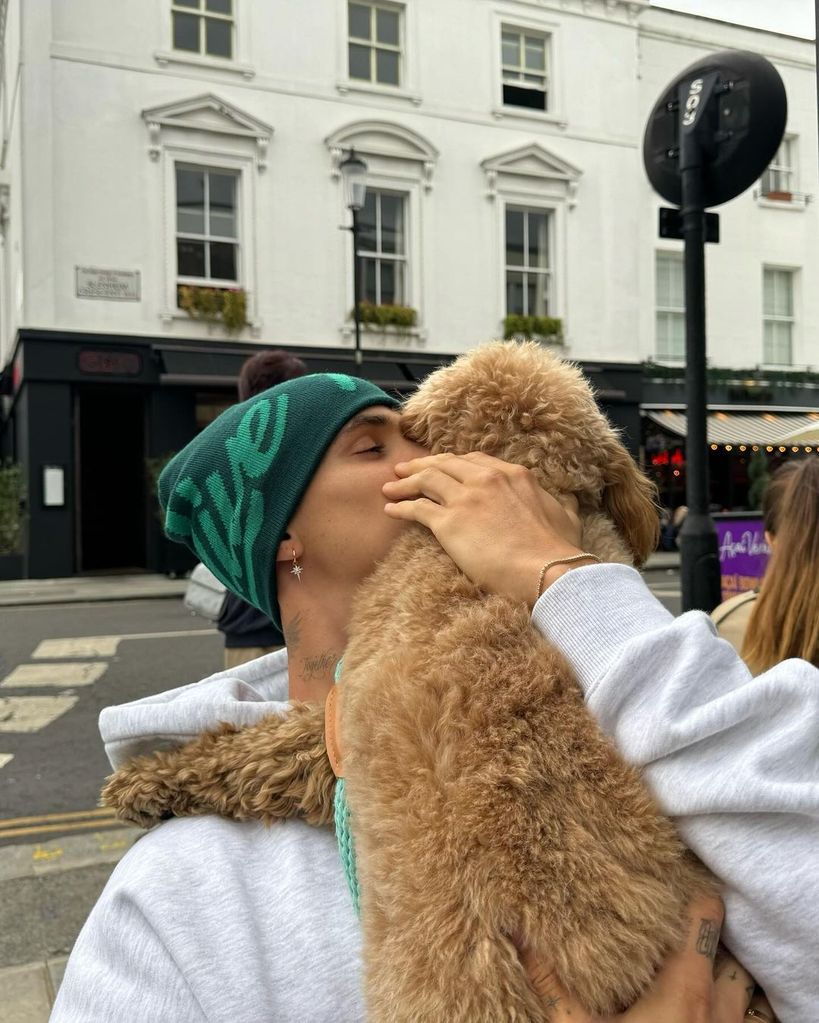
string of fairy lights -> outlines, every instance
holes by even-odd
[[[784,453],[788,451],[788,446],[778,445],[749,445],[743,444],[737,445],[729,443],[720,444],[716,443],[711,443],[710,448],[713,452],[722,449],[727,452],[731,452],[735,449],[743,453],[749,450],[755,453],[763,448],[768,454],[777,451],[780,453]],[[813,453],[813,446],[804,446],[792,445],[789,450],[796,453],[802,451],[809,453]]]

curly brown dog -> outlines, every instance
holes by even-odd
[[[364,585],[354,608],[344,660],[341,720],[345,777],[357,851],[369,1019],[376,1021],[543,1021],[550,1013],[527,983],[515,945],[522,942],[554,962],[559,979],[593,1012],[610,1013],[628,1005],[647,987],[663,957],[681,938],[687,901],[711,882],[678,840],[672,824],[661,815],[635,770],[626,765],[587,713],[570,667],[532,627],[527,608],[480,592],[455,566],[428,531],[413,526]],[[600,411],[580,371],[532,344],[494,343],[469,353],[428,378],[403,408],[402,425],[408,436],[436,452],[483,451],[522,466],[551,492],[577,495],[583,526],[583,546],[606,561],[641,564],[656,542],[657,520],[653,491]],[[331,823],[334,777],[324,750],[324,709],[301,704],[289,715],[239,730],[229,724],[176,751],[136,760],[111,777],[102,798],[125,818],[148,825],[165,816],[215,812],[239,819],[273,819],[299,815],[316,824]]]

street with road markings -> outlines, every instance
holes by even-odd
[[[0,654],[0,845],[50,839],[69,834],[98,831],[116,824],[110,811],[97,807],[99,789],[110,770],[96,726],[101,707],[136,699],[202,678],[222,668],[222,640],[209,621],[190,615],[179,600],[166,599],[3,608]]]
[[[204,678],[222,667],[222,639],[209,622],[189,614],[178,599],[166,599],[2,608],[3,640],[0,655],[0,845],[45,840],[69,834],[98,831],[116,825],[111,811],[97,807],[98,793],[110,769],[96,726],[101,707],[126,702]],[[660,600],[675,614],[680,610],[678,570],[665,568],[648,571],[645,577]]]

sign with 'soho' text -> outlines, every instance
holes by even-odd
[[[764,535],[764,526],[761,516],[733,517],[715,515],[720,563],[722,596],[723,600],[742,592],[757,588],[762,580],[771,552]]]

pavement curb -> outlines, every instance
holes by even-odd
[[[28,877],[35,877],[102,864],[115,864],[145,831],[127,826],[107,828],[101,823],[99,830],[81,835],[69,835],[38,843],[6,845],[0,848],[0,884]]]
[[[651,554],[644,565],[642,567],[642,571],[654,571],[668,569],[680,569],[681,557],[680,552],[674,551],[659,551]]]
[[[0,582],[0,607],[31,606],[46,604],[66,604],[91,602],[158,599],[182,599],[188,583],[187,579],[172,579],[158,575],[141,574],[124,576],[80,577],[41,580],[33,579],[17,580]]]

